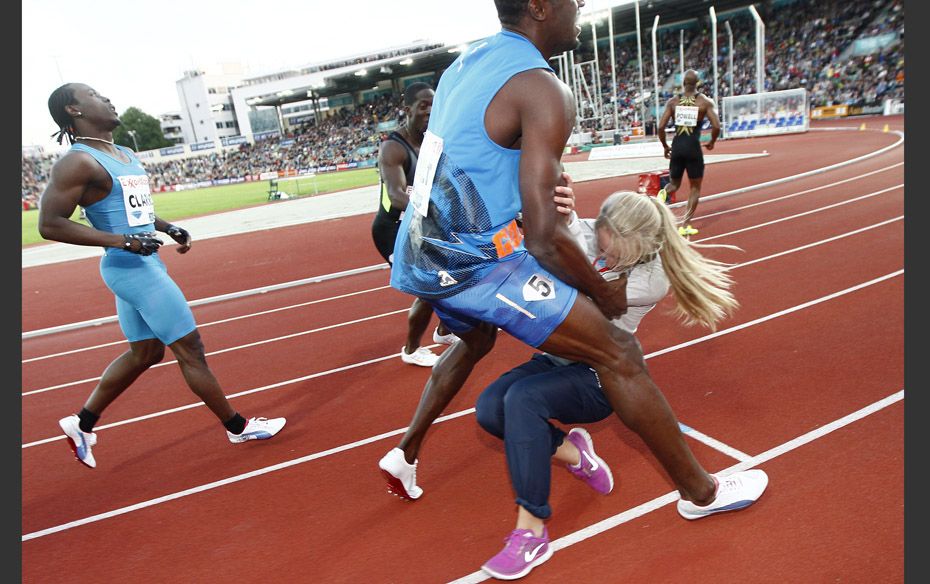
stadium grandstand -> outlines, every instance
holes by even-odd
[[[769,0],[753,4],[742,0],[721,0],[714,3],[674,0],[654,1],[616,6],[607,13],[589,15],[581,36],[582,46],[571,54],[553,59],[553,69],[574,88],[578,107],[577,135],[590,140],[610,142],[632,133],[653,134],[657,110],[677,89],[684,69],[698,69],[704,82],[700,90],[718,102],[725,97],[800,88],[806,89],[809,108],[844,106],[843,115],[880,114],[892,104],[897,114],[904,111],[904,21],[902,0]],[[375,166],[380,139],[402,121],[401,96],[405,86],[421,80],[432,85],[464,47],[421,41],[409,45],[252,77],[230,91],[240,137],[219,139],[196,153],[186,145],[139,153],[158,191],[258,180],[263,173],[276,172],[285,176]],[[35,208],[48,179],[48,173],[57,156],[23,152],[22,179],[23,209]],[[757,16],[764,24],[763,72],[758,71]],[[716,47],[716,78],[712,65]]]

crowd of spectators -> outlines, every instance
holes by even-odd
[[[317,124],[308,123],[300,125],[285,134],[258,140],[253,144],[244,143],[236,150],[182,159],[145,164],[154,189],[176,184],[192,183],[227,178],[238,178],[257,175],[267,172],[308,169],[369,160],[380,142],[381,134],[376,128],[379,123],[398,120],[402,113],[399,96],[383,95],[370,102],[353,109],[342,108]]]
[[[900,0],[778,0],[762,4],[760,12],[766,25],[765,92],[801,87],[809,91],[809,107],[836,105],[875,106],[890,98],[904,100],[903,6]],[[384,133],[378,129],[378,123],[402,120],[401,95],[383,95],[370,102],[332,112],[317,123],[308,123],[290,129],[288,133],[240,145],[237,150],[145,164],[156,189],[171,185],[259,175],[263,172],[306,169],[372,160]],[[639,89],[639,64],[635,34],[614,42],[617,100],[614,104],[610,53],[602,42],[597,55],[597,80],[595,84],[594,51],[576,50],[575,63],[585,63],[579,124],[584,131],[613,130],[615,107],[620,129],[630,128],[635,121],[654,128],[654,84],[651,44],[643,43],[643,82],[645,104]],[[730,83],[728,38],[722,23],[718,23],[718,87],[720,96],[754,93],[756,88],[754,21],[747,12],[727,15],[733,34],[733,88]],[[712,46],[708,20],[684,28],[685,66],[705,72],[700,90],[714,99],[712,78]],[[676,92],[676,77],[680,72],[680,29],[669,27],[659,31],[658,75],[660,104]],[[22,187],[24,209],[35,205],[47,182],[49,171],[57,156],[24,157]],[[887,39],[891,34],[892,40],[867,53],[853,50],[856,40]]]
[[[901,0],[786,0],[761,5],[760,13],[765,25],[765,59],[764,92],[803,87],[809,91],[809,107],[836,105],[878,106],[886,99],[904,99],[903,9]],[[731,87],[729,40],[722,22],[718,22],[717,59],[718,92],[720,96],[756,93],[755,44],[754,21],[748,11],[727,15],[733,34],[733,67]],[[628,127],[635,116],[644,112],[647,120],[654,115],[654,84],[651,43],[643,43],[643,85],[647,103],[640,109],[639,74],[635,36],[614,43],[617,65],[617,116],[621,127]],[[716,100],[712,79],[713,54],[709,19],[684,28],[685,68],[693,68],[703,72],[702,92]],[[676,80],[681,68],[679,29],[666,28],[658,30],[659,103],[664,104],[676,91]],[[604,130],[613,128],[612,86],[609,53],[601,46],[598,56],[603,107],[599,118],[592,107],[581,107],[582,128]],[[856,39],[874,39],[890,33],[894,40],[875,52],[857,55],[852,49]],[[593,52],[579,51],[575,63],[593,60]],[[593,78],[590,67],[585,70],[587,84],[592,85]]]

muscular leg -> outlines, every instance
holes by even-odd
[[[408,313],[408,334],[405,349],[406,354],[411,354],[421,346],[421,339],[429,324],[430,319],[433,313],[432,307],[418,298],[414,301]]]
[[[229,403],[218,382],[207,365],[203,345],[197,329],[169,345],[175,356],[185,380],[190,388],[208,407],[221,422],[226,422],[236,414],[235,410]]]
[[[682,220],[682,225],[688,225],[696,210],[701,192],[702,178],[693,179],[689,177],[689,182],[690,190],[687,205],[686,212]]]
[[[669,200],[674,198],[674,193],[680,188],[683,177],[675,178],[670,178],[669,183],[665,187],[666,194]]]
[[[105,370],[99,382],[85,403],[84,408],[95,415],[101,415],[105,408],[111,403],[145,371],[153,365],[161,361],[164,355],[165,345],[157,339],[148,339],[143,341],[130,342],[130,350],[124,353],[112,362]]]
[[[398,445],[404,452],[405,459],[410,465],[417,459],[420,446],[429,427],[439,416],[464,384],[476,363],[490,351],[496,339],[497,327],[483,323],[468,332],[459,335],[461,342],[457,342],[444,352],[433,368],[409,427]]]
[[[641,437],[673,480],[683,499],[702,505],[710,502],[714,498],[715,486],[713,480],[696,459],[685,441],[671,408],[649,375],[640,346],[634,336],[615,327],[605,318],[593,302],[580,293],[567,318],[539,349],[567,358],[586,362],[597,371],[605,396],[623,423]]]

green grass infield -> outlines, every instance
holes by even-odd
[[[154,193],[153,198],[157,215],[168,222],[265,204],[269,204],[269,180],[171,192]],[[321,174],[296,181],[292,179],[279,179],[278,190],[286,192],[292,197],[311,196],[377,184],[379,179],[376,167],[354,170]],[[46,242],[39,234],[37,228],[38,210],[22,211],[22,246]],[[80,209],[76,209],[72,219],[80,221]]]

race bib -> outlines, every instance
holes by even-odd
[[[525,283],[522,291],[524,300],[529,301],[551,300],[556,297],[556,293],[554,283],[546,277],[535,274]]]
[[[410,203],[419,214],[425,217],[427,215],[430,196],[439,160],[443,150],[443,140],[438,136],[427,130],[420,148],[414,180],[413,189],[410,195]]]
[[[122,187],[126,215],[129,226],[139,226],[153,223],[155,219],[154,207],[151,197],[149,185],[149,179],[147,175],[126,175],[117,177]]]
[[[675,126],[695,127],[697,124],[697,120],[699,108],[695,106],[682,106],[680,105],[675,107]]]

